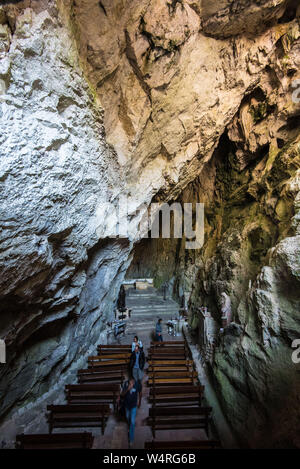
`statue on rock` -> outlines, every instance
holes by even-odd
[[[228,296],[225,292],[221,292],[221,308],[222,318],[221,316],[222,322],[222,326],[223,328],[229,325],[232,321],[232,316],[231,301],[229,295]]]
[[[117,307],[119,311],[122,311],[126,309],[126,292],[124,286],[125,285],[121,285],[117,302]]]

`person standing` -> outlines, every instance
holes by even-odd
[[[162,320],[163,319],[159,318],[156,325],[156,341],[161,342],[163,341],[162,332],[162,328],[161,324]]]
[[[145,364],[145,356],[144,352],[140,348],[138,344],[135,344],[135,349],[132,353],[130,359],[130,370],[131,374],[135,380],[140,380],[141,382],[143,377],[144,371],[143,371]]]
[[[137,381],[133,378],[131,378],[125,382],[122,389],[121,398],[123,398],[123,404],[125,409],[126,417],[129,427],[129,432],[128,436],[129,448],[133,448],[132,447],[134,440],[135,424],[138,400],[140,406],[141,394],[141,384],[139,380]]]
[[[138,339],[138,336],[134,336],[134,338],[132,344],[132,352],[136,351],[135,350],[136,345],[139,345],[139,349],[142,350],[143,348],[143,346],[141,340]]]

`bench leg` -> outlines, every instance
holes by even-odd
[[[49,421],[49,434],[51,434],[53,429],[53,424],[51,415],[50,414]]]
[[[104,412],[102,415],[102,436],[104,434],[105,426],[105,421]]]
[[[156,414],[155,416],[156,412],[155,402],[154,400],[154,405],[152,405],[152,409],[154,410],[152,420],[152,433],[154,439],[155,437],[155,424]],[[155,394],[155,386],[154,388],[154,396]],[[153,380],[154,382],[154,377]]]
[[[205,428],[208,439],[209,437],[209,422],[207,417],[205,424]]]

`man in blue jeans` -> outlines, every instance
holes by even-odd
[[[125,382],[122,389],[121,396],[124,400],[124,405],[126,413],[126,416],[129,427],[129,448],[132,448],[133,440],[134,442],[135,422],[137,409],[138,399],[140,404],[141,394],[141,384],[139,380],[137,382],[133,377],[131,379]]]
[[[140,349],[138,344],[136,344],[135,349],[132,353],[130,357],[130,361],[129,366],[132,377],[137,381],[142,381],[143,376],[144,372],[143,370],[145,365],[145,356],[144,352]]]

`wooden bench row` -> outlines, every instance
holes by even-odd
[[[149,368],[148,371],[148,376],[151,381],[151,379],[170,378],[184,378],[189,377],[198,378],[198,373],[194,370],[189,370],[187,369],[183,370],[163,369],[157,370],[156,368],[149,371]]]
[[[204,429],[209,436],[209,425],[211,418],[212,407],[202,407],[202,403],[204,391],[204,387],[199,384],[198,377],[188,346],[184,340],[180,344],[171,341],[166,344],[158,343],[152,343],[148,354],[149,358],[148,365],[148,383],[150,387],[149,402],[153,405],[149,410],[149,414],[147,422],[151,427],[154,439],[157,430],[187,429]],[[169,442],[164,446],[164,442],[152,442],[145,443],[145,448],[149,449],[168,448],[179,448],[179,444],[177,441]],[[201,442],[199,446],[211,447],[218,446],[217,442],[208,443],[205,440],[205,444]],[[183,442],[182,446],[185,450],[188,446],[187,442]],[[197,447],[192,442],[190,447]]]
[[[77,376],[79,384],[87,384],[92,383],[96,384],[105,383],[116,384],[120,384],[124,381],[126,368],[124,369],[122,368],[109,371],[96,369],[88,369],[78,370]]]
[[[67,395],[67,402],[70,404],[112,404],[115,410],[118,397],[120,393],[120,384],[102,384],[83,384],[65,385],[65,391]]]
[[[81,384],[99,384],[103,383],[120,384],[124,381],[126,371],[128,370],[129,360],[131,353],[131,345],[98,345],[97,349],[98,355],[88,357],[88,368],[78,370],[77,375],[78,382]]]
[[[179,386],[185,384],[191,385],[196,384],[198,384],[198,376],[194,377],[192,374],[191,376],[181,377],[176,377],[156,378],[149,378],[148,381],[148,386],[171,386],[171,385],[175,386]]]
[[[155,341],[151,341],[150,346],[151,347],[183,347],[187,346],[186,341],[182,340],[180,341],[165,341],[159,342]]]
[[[108,404],[94,405],[90,404],[80,405],[65,404],[67,405],[48,405],[47,409],[49,412],[48,421],[49,419],[49,433],[52,433],[53,428],[67,428],[90,427],[101,427],[103,435],[104,434],[105,426],[108,418],[111,412],[110,406]]]
[[[148,423],[151,427],[154,439],[157,430],[182,429],[205,429],[207,436],[209,436],[209,428],[210,416],[212,409],[211,407],[199,407],[201,406],[189,407],[185,406],[181,407],[177,406],[171,407],[165,407],[153,406],[149,411]]]
[[[148,362],[148,368],[150,372],[152,369],[160,367],[165,367],[165,369],[178,369],[181,367],[189,369],[194,367],[194,363],[193,360],[187,359],[168,359],[162,358],[160,359],[149,359]]]
[[[91,449],[93,445],[94,438],[91,432],[83,432],[81,433],[72,433],[50,434],[20,434],[16,436],[16,448],[19,449]]]
[[[161,404],[164,406],[193,406],[197,405],[201,406],[203,398],[204,392],[204,386],[198,385],[199,386],[191,385],[185,385],[183,386],[163,386],[151,387],[149,395],[149,401],[154,407]]]
[[[125,361],[129,361],[131,354],[131,352],[121,352],[123,353],[101,354],[103,355],[89,356],[88,359],[88,364],[100,363],[106,361],[120,361],[118,360]]]
[[[106,350],[125,349],[130,349],[131,351],[131,345],[129,344],[99,344],[97,347],[97,349]]]
[[[150,356],[154,354],[161,355],[186,355],[190,358],[190,352],[188,348],[184,346],[178,346],[174,347],[164,346],[159,347],[155,346],[153,346],[148,349],[148,355]]]
[[[109,355],[123,353],[131,353],[131,346],[129,345],[116,345],[112,347],[108,346],[98,345],[97,348],[97,354],[100,355],[105,355],[103,354]]]
[[[63,449],[92,448],[94,438],[91,432],[75,433],[52,433],[53,429],[58,428],[99,427],[104,432],[107,420],[111,412],[110,403],[115,409],[120,390],[120,385],[124,379],[124,373],[128,367],[128,363],[131,352],[131,345],[98,345],[97,350],[98,356],[88,358],[88,369],[78,370],[77,376],[79,384],[65,386],[68,405],[48,405],[49,434],[21,434],[16,436],[16,447],[24,449]]]
[[[178,440],[172,441],[157,441],[151,440],[153,441],[146,441],[144,445],[144,449],[149,450],[153,450],[174,449],[178,450],[197,449],[215,449],[221,447],[220,441],[216,440],[201,440],[179,441]]]

